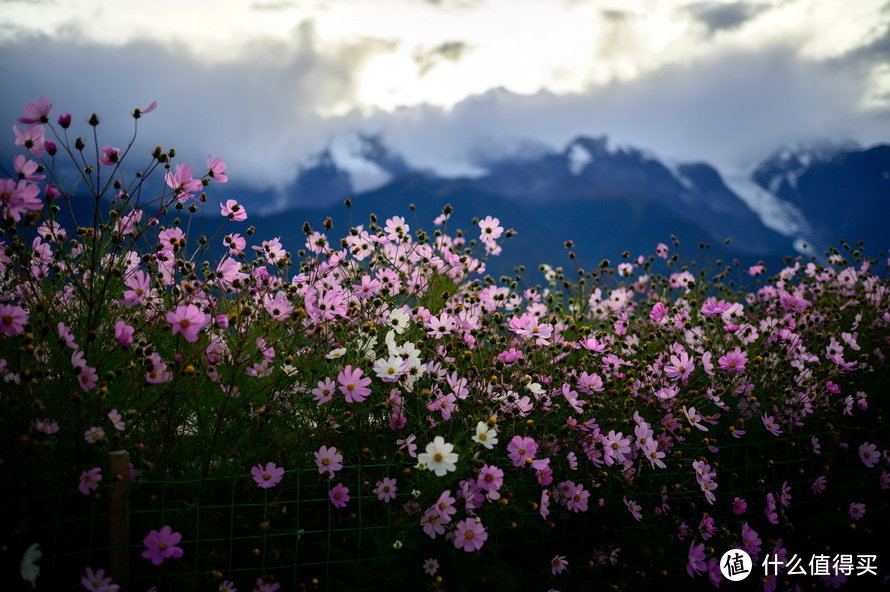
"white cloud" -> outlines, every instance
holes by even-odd
[[[57,0],[52,6],[8,1],[0,18],[0,71],[6,86],[0,98],[0,118],[10,124],[25,102],[44,95],[82,120],[92,111],[102,114],[108,142],[122,143],[130,127],[129,110],[158,99],[160,107],[140,124],[145,146],[173,144],[197,169],[209,152],[229,160],[231,177],[261,187],[286,188],[309,154],[324,148],[332,135],[356,128],[379,134],[413,164],[455,174],[478,172],[469,161],[483,147],[527,138],[559,150],[577,134],[610,135],[614,142],[633,144],[679,160],[707,160],[729,169],[749,163],[781,144],[814,136],[871,143],[885,140],[890,102],[887,54],[879,50],[889,15],[874,1],[765,0],[758,3],[649,0],[505,1],[346,0],[331,4],[313,0],[249,3],[159,1],[149,11],[144,3]]]

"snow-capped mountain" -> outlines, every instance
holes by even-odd
[[[312,203],[318,205],[327,205],[348,196],[376,189],[396,179],[409,174],[411,170],[401,156],[390,150],[381,140],[379,136],[354,132],[334,136],[329,142],[328,146],[299,168],[295,191],[298,201],[302,203]]]
[[[292,213],[311,220],[343,212],[333,205],[351,196],[353,217],[373,212],[381,216],[404,215],[409,204],[416,204],[419,223],[428,223],[445,203],[453,203],[460,217],[496,215],[521,233],[514,242],[529,254],[549,258],[564,256],[563,240],[572,239],[579,255],[589,259],[613,257],[624,250],[643,252],[674,234],[687,243],[704,242],[720,246],[724,254],[744,259],[773,258],[795,253],[817,254],[840,239],[863,240],[873,252],[890,247],[890,235],[884,230],[890,207],[890,145],[863,149],[847,145],[785,148],[767,157],[748,175],[724,175],[708,163],[673,162],[632,146],[613,146],[607,137],[577,137],[560,150],[530,140],[486,141],[471,155],[466,169],[474,174],[454,176],[415,168],[377,136],[355,133],[335,137],[316,157],[302,166],[294,190],[296,202],[308,205]],[[255,223],[262,231],[262,218]]]

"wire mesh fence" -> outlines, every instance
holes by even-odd
[[[41,590],[77,590],[85,567],[104,568],[127,590],[217,590],[221,581],[254,582],[259,578],[280,584],[283,590],[321,589],[330,590],[417,589],[418,560],[432,543],[419,527],[419,515],[406,510],[415,498],[411,491],[400,490],[390,503],[383,503],[372,490],[382,477],[397,477],[412,470],[413,461],[344,465],[336,480],[349,489],[349,503],[342,510],[331,503],[332,480],[322,477],[315,466],[287,470],[281,483],[274,488],[260,489],[249,474],[242,473],[190,479],[154,479],[122,474],[101,486],[97,495],[85,496],[72,487],[26,496],[3,505],[12,525],[40,544],[44,554]],[[638,564],[658,564],[658,551],[632,542],[665,535],[676,529],[676,517],[696,511],[725,512],[734,496],[756,499],[785,485],[795,493],[795,504],[807,504],[816,498],[808,493],[815,475],[827,474],[842,487],[847,476],[862,467],[844,441],[885,440],[886,427],[840,432],[834,430],[760,439],[745,437],[719,444],[676,448],[664,470],[641,472],[633,482],[616,483],[614,478],[588,462],[561,477],[599,484],[592,497],[619,497],[605,503],[613,511],[541,519],[536,502],[541,487],[515,488],[501,508],[485,517],[491,536],[485,548],[484,563],[515,560],[532,553],[546,557],[567,548],[588,547],[590,556],[608,552],[608,546],[596,543],[610,541]],[[167,525],[182,535],[183,556],[156,567],[142,557],[146,532]],[[692,461],[705,458],[718,472],[717,504],[707,504],[690,467]],[[646,517],[638,523],[621,507],[621,492],[640,504]],[[458,576],[485,579],[485,564],[477,572]],[[8,590],[31,589],[19,579]],[[815,455],[813,437],[822,449]]]

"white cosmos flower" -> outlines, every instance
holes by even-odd
[[[418,455],[418,461],[426,465],[426,467],[440,477],[448,473],[456,470],[456,463],[458,459],[458,454],[453,451],[454,447],[451,443],[446,443],[441,436],[436,436],[433,441],[426,446],[426,451]]]
[[[486,422],[480,422],[477,423],[475,435],[471,439],[490,450],[498,443],[497,433],[494,428],[490,428]]]
[[[546,392],[540,384],[536,382],[527,385],[527,389],[534,394],[538,395],[543,394]]]
[[[408,327],[410,320],[410,316],[401,309],[394,309],[389,314],[389,324],[394,329],[397,334],[402,334]]]
[[[346,348],[341,347],[333,350],[324,356],[328,359],[336,359],[343,356],[346,352]]]
[[[40,567],[35,564],[42,556],[38,543],[34,543],[26,550],[21,561],[20,572],[22,578],[31,584],[32,589],[36,588],[36,580],[40,573]]]

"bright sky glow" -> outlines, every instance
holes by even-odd
[[[438,0],[271,0],[252,3],[214,0],[156,0],[150,4],[140,0],[79,0],[31,1],[13,0],[0,4],[0,41],[40,32],[51,36],[72,35],[86,42],[117,45],[140,39],[178,45],[212,63],[238,59],[246,45],[274,42],[292,50],[302,42],[296,31],[311,26],[315,51],[325,53],[352,47],[357,85],[355,95],[325,106],[329,114],[340,114],[354,107],[392,109],[424,103],[449,107],[467,97],[499,86],[519,94],[580,92],[591,85],[628,80],[666,64],[689,62],[724,48],[754,47],[762,44],[795,43],[804,57],[816,60],[836,58],[870,42],[885,33],[889,17],[882,0],[805,0],[750,2],[683,2],[671,0]],[[748,18],[711,31],[696,13],[720,14],[743,11]],[[875,68],[873,98],[888,92],[886,74]]]

